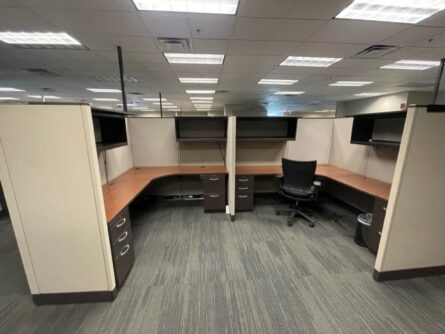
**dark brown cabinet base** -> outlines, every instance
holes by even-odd
[[[207,174],[203,175],[202,174],[204,193],[204,210],[206,213],[213,212],[225,212],[226,204],[226,174]]]
[[[133,264],[134,260],[133,239],[129,211],[126,207],[109,225],[109,235],[113,259],[116,284],[119,289],[124,282]]]

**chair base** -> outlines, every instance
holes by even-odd
[[[315,225],[316,221],[311,217],[302,211],[298,208],[298,202],[295,208],[291,210],[287,209],[288,210],[276,210],[276,215],[286,214],[290,215],[287,222],[288,226],[292,226],[293,225],[293,221],[296,216],[299,216],[305,219],[309,222],[309,227],[313,228]]]

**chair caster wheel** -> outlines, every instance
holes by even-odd
[[[276,216],[279,216],[281,214],[278,212],[276,212]]]
[[[293,223],[289,223],[286,225],[290,226],[293,226]]]
[[[315,224],[314,223],[310,223],[309,225],[311,228],[315,227]]]

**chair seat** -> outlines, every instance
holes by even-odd
[[[289,196],[307,199],[313,198],[315,196],[316,190],[314,186],[309,189],[296,188],[283,185],[282,184],[281,189],[283,193]]]

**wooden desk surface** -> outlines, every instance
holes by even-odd
[[[388,200],[391,187],[391,184],[374,179],[365,177],[360,175],[338,167],[330,165],[317,165],[316,175],[328,178],[360,191],[368,194],[372,196]],[[236,174],[253,175],[271,175],[282,174],[282,168],[278,165],[256,166],[238,166],[236,169]]]
[[[227,173],[225,166],[166,166],[164,167],[150,167],[132,168],[111,181],[102,187],[107,222],[109,222],[115,217],[138,196],[147,185],[156,179],[168,176],[181,175],[194,175],[219,173]]]

